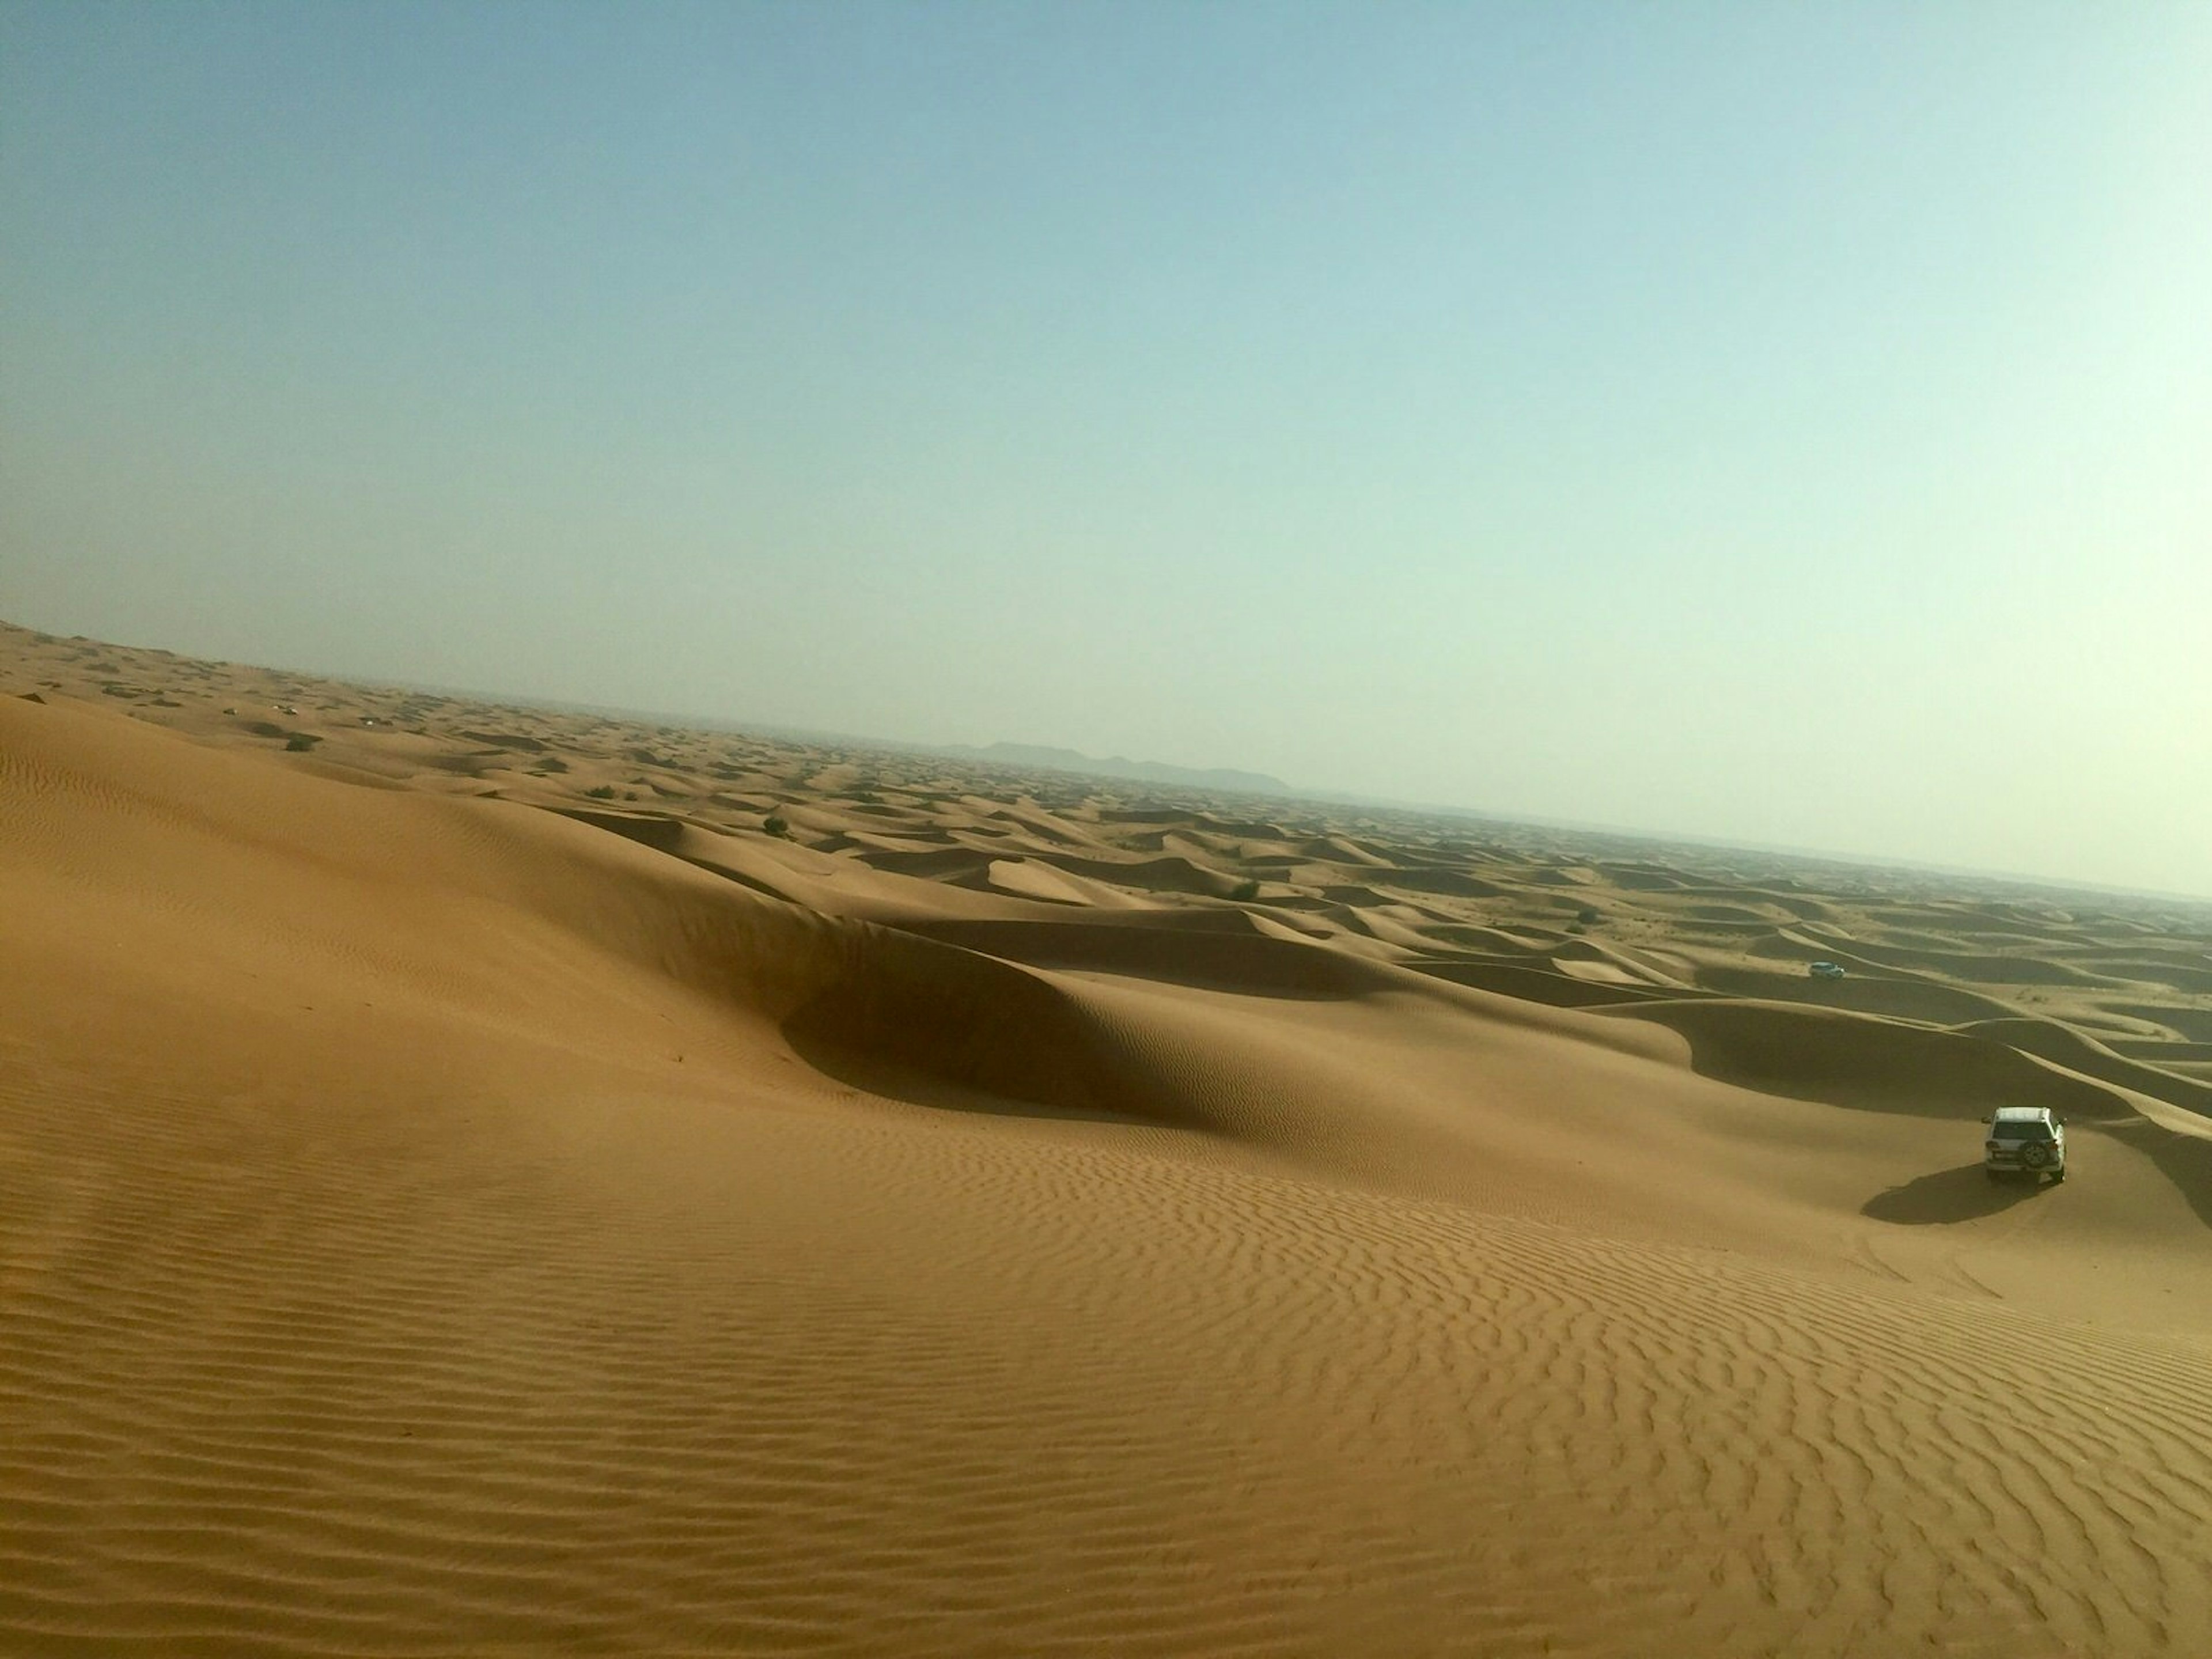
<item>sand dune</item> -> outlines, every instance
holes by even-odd
[[[1813,875],[1720,851],[1650,852],[1527,830],[1176,797],[1042,772],[988,783],[954,764],[358,687],[6,630],[0,647],[0,1651],[33,1653],[2180,1654],[2212,1626],[2212,1085],[2195,1077],[2212,1006],[2190,987],[2206,918],[2146,904],[1788,887]],[[2040,1192],[1982,1178],[1978,1118],[1994,1103],[2037,1101],[2069,1115],[2077,1178]],[[1802,962],[1849,954],[1861,972],[1814,981]]]

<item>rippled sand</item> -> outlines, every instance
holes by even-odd
[[[2212,1619],[2212,944],[2203,914],[1595,838],[1261,801],[1146,797],[1078,780],[372,690],[0,630],[0,1652],[255,1654],[2196,1654]],[[2069,1115],[2076,1173],[2063,1188],[1992,1187],[1976,1167],[1982,1111],[2044,1101]]]

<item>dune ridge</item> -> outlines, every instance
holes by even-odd
[[[5,629],[0,685],[0,1651],[244,1654],[635,1653],[2187,1654],[2212,1622],[2212,1085],[2190,1074],[2212,1006],[2189,987],[2212,929],[2174,909],[1917,892],[1704,849],[1613,849],[1547,832],[1110,792],[1060,773],[994,783],[933,757],[835,751],[315,680]],[[2015,1100],[2069,1114],[2079,1177],[2040,1193],[1982,1179],[1977,1118]],[[1863,964],[1837,982],[1804,973],[1816,955]]]

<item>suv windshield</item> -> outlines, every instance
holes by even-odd
[[[2039,1122],[2007,1121],[1993,1125],[1990,1136],[1995,1139],[2047,1140],[2054,1138],[2049,1126]]]

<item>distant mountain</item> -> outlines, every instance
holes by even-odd
[[[984,764],[1014,769],[1045,769],[1078,774],[1119,778],[1196,789],[1280,795],[1291,794],[1289,784],[1267,775],[1224,769],[1193,769],[1158,763],[1133,761],[1119,757],[1096,758],[1064,748],[999,742],[982,748],[962,745],[942,746],[933,752]]]

